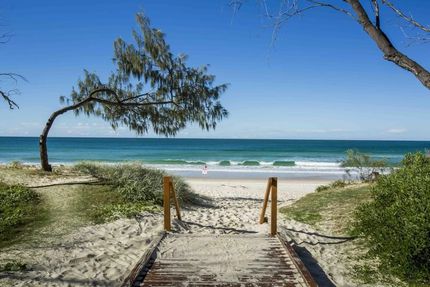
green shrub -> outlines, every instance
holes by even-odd
[[[348,185],[348,183],[342,180],[337,180],[333,182],[330,185],[331,188],[342,188]]]
[[[24,271],[28,269],[27,264],[14,260],[13,260],[0,265],[0,272],[9,272],[20,271]]]
[[[320,192],[331,189],[342,188],[352,183],[348,182],[347,182],[343,180],[337,180],[327,185],[322,185],[318,186],[315,190],[316,192]]]
[[[328,185],[322,185],[318,186],[315,190],[316,192],[320,192],[330,189],[330,186]]]
[[[381,173],[388,165],[387,160],[377,160],[373,159],[368,155],[360,152],[357,150],[351,149],[346,151],[346,159],[341,162],[341,166],[347,168],[354,168],[358,171],[359,179],[365,181],[372,181],[374,173]],[[345,170],[349,176],[351,171],[351,170]]]
[[[167,175],[164,171],[153,169],[145,168],[138,164],[129,164],[107,165],[88,163],[83,162],[74,166],[74,170],[97,178],[102,182],[112,186],[116,192],[122,196],[128,202],[138,202],[153,203],[158,205],[162,205],[163,195],[163,176]],[[202,202],[202,197],[193,192],[188,184],[178,177],[174,177],[173,180],[175,190],[180,202],[187,204],[198,204]]]
[[[414,283],[430,283],[430,159],[421,153],[406,155],[401,167],[390,174],[379,178],[372,189],[372,202],[361,205],[356,214],[355,232],[364,236],[369,248],[368,256],[378,259],[381,271],[389,273]]]
[[[4,183],[0,182],[0,242],[11,238],[16,234],[20,232],[23,227],[28,224],[35,221],[41,214],[39,206],[41,201],[39,195],[32,190],[26,187],[18,185],[13,185],[11,186]]]

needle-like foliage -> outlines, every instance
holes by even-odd
[[[98,75],[85,70],[83,79],[79,80],[69,97],[59,99],[68,105],[53,113],[49,119],[41,136],[40,142],[41,160],[43,169],[50,170],[47,157],[46,139],[53,122],[57,116],[71,110],[77,115],[83,114],[101,117],[114,128],[123,125],[141,135],[152,129],[156,134],[172,136],[191,123],[196,123],[203,129],[207,130],[214,129],[219,121],[228,115],[227,110],[220,104],[220,96],[227,89],[227,84],[215,85],[215,76],[208,73],[207,66],[197,68],[188,66],[186,62],[186,55],[174,55],[165,40],[165,35],[159,30],[151,27],[149,19],[141,13],[136,17],[140,29],[133,31],[134,43],[129,44],[119,37],[114,43],[114,59],[115,69],[106,81],[102,81]]]

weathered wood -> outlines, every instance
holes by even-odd
[[[170,190],[173,197],[176,211],[177,217],[180,221],[181,219],[181,217],[179,204],[178,200],[173,184],[172,180],[170,183]]]
[[[315,281],[310,273],[295,251],[293,247],[289,244],[287,238],[283,235],[280,233],[278,233],[277,236],[282,245],[287,251],[287,253],[290,257],[292,261],[301,274],[305,281],[308,287],[318,287],[318,285]]]
[[[261,210],[260,217],[260,224],[263,224],[265,221],[265,214],[267,207],[267,205],[271,188],[272,184],[272,178],[269,178],[267,184],[265,195],[263,203],[263,206]]]
[[[163,197],[164,217],[164,230],[169,231],[171,230],[171,224],[170,205],[170,191],[171,177],[169,176],[164,176],[163,179]]]
[[[122,285],[121,283],[121,287],[130,287],[136,284],[138,280],[137,279],[142,271],[144,270],[144,268],[148,263],[155,252],[162,239],[164,238],[165,234],[165,232],[163,232],[153,240],[151,241],[150,245],[140,258],[131,271],[128,276],[124,279]],[[142,278],[143,280],[143,275]]]
[[[270,232],[271,236],[275,236],[277,233],[277,178],[272,178],[271,193],[271,215],[270,226],[271,224]]]
[[[239,286],[274,286],[309,287],[288,252],[277,237],[270,237],[266,235],[221,235],[214,237],[213,235],[175,234],[169,233],[160,245],[156,259],[147,266],[145,276],[138,286]],[[208,244],[214,245],[213,254],[209,259],[200,247]],[[248,254],[237,263],[236,252],[238,257]],[[240,248],[240,244],[243,246],[256,245],[252,248],[246,247]],[[232,264],[228,272],[223,269]],[[192,241],[198,245],[188,244]],[[255,258],[261,258],[258,262]]]

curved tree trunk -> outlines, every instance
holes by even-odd
[[[52,171],[52,167],[49,163],[48,157],[47,142],[47,138],[50,130],[56,118],[60,115],[68,111],[76,109],[88,102],[92,100],[92,99],[93,98],[89,97],[74,105],[68,106],[59,110],[58,110],[51,114],[39,138],[39,150],[40,154],[41,166],[44,171]]]
[[[92,91],[91,92],[88,97],[77,103],[73,105],[65,107],[52,113],[47,122],[39,138],[39,148],[40,154],[41,166],[44,171],[52,171],[52,167],[49,163],[48,157],[47,142],[48,135],[53,123],[58,116],[67,112],[68,111],[77,109],[86,104],[92,101],[96,102],[103,105],[113,105],[127,107],[131,107],[153,105],[157,105],[170,104],[174,103],[173,100],[164,101],[144,102],[126,102],[129,100],[137,99],[137,98],[148,95],[148,93],[146,93],[132,97],[120,100],[116,94],[115,91],[110,88],[104,87],[100,87],[102,88],[97,88]],[[101,98],[92,97],[98,93],[108,93],[113,94],[117,97],[117,101],[112,101]]]

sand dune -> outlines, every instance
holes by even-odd
[[[146,213],[139,220],[131,219],[122,219],[110,223],[79,228],[68,235],[45,242],[40,246],[16,246],[2,251],[0,259],[18,259],[29,263],[30,271],[9,273],[0,273],[0,283],[7,286],[116,286],[133,266],[148,246],[151,240],[162,231],[162,215]],[[183,221],[174,220],[173,225],[174,232],[193,234],[261,234],[268,232],[268,224],[258,225],[258,218],[266,185],[265,180],[218,180],[192,179],[188,181],[195,191],[212,199],[210,206],[200,206],[182,210]],[[278,191],[279,205],[287,204],[314,190],[316,186],[325,183],[324,181],[279,181]],[[348,286],[348,282],[343,285],[342,268],[329,263],[342,264],[334,259],[339,255],[328,245],[311,251],[317,260],[324,258],[323,265],[333,280],[340,282],[339,286]],[[287,234],[305,242],[312,242],[319,240],[310,228],[299,223],[290,221],[285,221],[280,217],[280,227],[284,226],[289,229]],[[304,230],[308,233],[293,232],[290,230]]]

